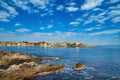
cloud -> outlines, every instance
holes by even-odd
[[[107,13],[108,15],[108,10],[107,10],[105,11],[104,11],[98,14],[90,14],[92,15],[88,17],[88,19],[83,23],[85,24],[89,24],[96,21],[96,22],[100,23],[104,23],[106,20],[110,19],[110,16],[106,17]]]
[[[43,17],[47,15],[47,13],[43,13],[45,14],[40,14],[41,17]]]
[[[81,23],[79,22],[75,21],[77,22],[70,22],[69,24],[73,26],[77,26]]]
[[[115,23],[120,22],[120,16],[113,18],[112,21],[113,22]]]
[[[12,17],[16,17],[14,16],[18,15],[18,12],[16,11],[14,7],[10,6],[6,3],[5,2],[1,2],[1,7],[2,7],[9,12],[9,13]]]
[[[53,28],[53,25],[49,24],[48,25],[47,27],[40,27],[40,30],[50,29]]]
[[[16,23],[15,26],[17,27],[21,25],[20,23]]]
[[[4,30],[4,28],[0,28],[0,31]]]
[[[115,16],[119,16],[120,14],[120,10],[113,10],[108,13],[111,17]]]
[[[111,3],[115,3],[119,2],[119,0],[110,0]]]
[[[44,30],[45,28],[44,27],[40,27],[40,30]]]
[[[77,19],[76,17],[76,21],[79,22],[83,21],[83,19],[78,17]]]
[[[47,14],[52,15],[54,14],[54,10],[50,9],[47,11]]]
[[[39,9],[45,9],[49,3],[49,0],[30,0],[30,4],[31,2],[35,7],[39,7]]]
[[[110,6],[109,9],[120,9],[120,5],[119,4],[115,6]]]
[[[74,7],[70,6],[71,7],[66,7],[66,10],[69,12],[75,12],[79,10],[79,8],[78,7]]]
[[[57,6],[56,10],[61,11],[65,8],[64,7],[63,5],[58,5],[60,6]]]
[[[6,3],[2,1],[0,3],[0,7],[4,8],[0,11],[0,21],[7,22],[9,22],[11,18],[13,18],[19,14],[15,9],[14,7],[10,6]]]
[[[24,1],[20,0],[13,0],[14,4],[18,7],[19,7],[23,10],[26,10],[30,12],[30,8],[31,9],[28,5],[29,2],[26,0],[27,1],[23,0]]]
[[[53,2],[49,0],[13,0],[13,1],[15,5],[23,10],[25,10],[29,12],[30,13],[37,13],[41,11],[42,10],[45,12],[43,13],[41,14],[48,13],[51,11],[50,8],[51,10],[54,5],[53,4],[54,0]]]
[[[47,28],[49,29],[53,27],[53,25],[48,25]]]
[[[84,30],[87,31],[98,30],[104,27],[91,27]]]
[[[56,31],[54,32],[34,32],[30,34],[25,33],[27,34],[21,33],[20,37],[19,35],[18,35],[14,32],[15,33],[4,32],[0,32],[0,41],[30,41],[34,42],[38,41],[36,42],[41,41],[49,41],[50,43],[50,41],[54,42],[58,41],[56,42],[61,41],[59,42],[63,41],[67,41],[71,39],[71,37],[74,42],[73,37],[75,39],[79,38],[77,37],[83,35],[82,33],[72,32],[66,32]]]
[[[116,29],[112,30],[107,30],[99,32],[91,33],[88,35],[104,35],[107,34],[105,35],[110,34],[115,34],[120,33],[120,29]]]
[[[75,2],[71,2],[70,4],[69,2],[69,6],[75,6],[77,4]]]
[[[100,4],[104,1],[102,0],[86,0],[85,5],[84,3],[81,7],[81,10],[89,10],[94,8],[100,5],[102,5]]]
[[[99,8],[94,8],[93,11],[103,11],[103,9]]]
[[[9,15],[6,11],[0,11],[0,21],[7,22],[9,22],[9,19],[8,18],[10,17],[10,13]]]
[[[18,29],[15,31],[23,33],[21,32],[28,32],[32,30],[25,28],[20,28],[22,29]]]

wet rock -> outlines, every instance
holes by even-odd
[[[85,64],[82,64],[78,62],[73,68],[75,70],[80,70],[85,68]]]

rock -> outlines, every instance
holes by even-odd
[[[23,80],[27,79],[28,80],[34,76],[39,73],[39,74],[43,74],[43,75],[47,73],[52,73],[58,71],[60,71],[64,69],[64,65],[60,64],[62,65],[39,65],[33,62],[29,62],[31,63],[25,63],[18,65],[11,66],[6,70],[0,74],[0,80]]]
[[[85,64],[78,63],[72,68],[75,70],[80,70],[85,68]]]
[[[42,58],[40,58],[33,56],[25,54],[18,53],[12,52],[0,51],[0,68],[4,68],[3,69],[7,68],[12,65],[15,64],[20,64],[21,63],[34,61],[35,62],[41,62],[42,60]]]
[[[12,52],[0,51],[0,80],[30,80],[30,78],[38,74],[43,74],[43,75],[51,73],[58,71],[59,71],[63,70],[65,66],[61,64],[59,65],[49,65],[51,64],[45,65],[39,65],[35,62],[40,62],[44,60],[41,58],[40,58],[33,56],[25,54],[18,53]],[[59,58],[52,58],[54,59],[49,59],[52,60],[56,60]]]
[[[7,71],[14,70],[19,70],[21,68],[27,68],[31,67],[38,66],[38,64],[34,62],[28,62],[30,63],[24,62],[23,64],[15,65],[15,64],[10,66],[7,70]]]

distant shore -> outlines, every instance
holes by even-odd
[[[92,47],[89,45],[84,43],[70,42],[28,42],[24,41],[22,42],[0,42],[0,46],[33,46],[46,47],[71,47],[75,48],[88,47]]]

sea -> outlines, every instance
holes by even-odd
[[[34,47],[4,47],[2,46],[1,45],[0,50],[3,50],[15,52],[20,52],[22,54],[28,54],[33,55],[39,57],[45,58],[49,58],[54,57],[61,58],[61,60],[53,61],[49,61],[38,63],[41,64],[56,64],[54,65],[60,64],[64,64],[66,66],[64,70],[59,72],[49,74],[45,75],[38,75],[33,78],[33,80],[120,80],[120,45],[110,45],[108,46],[100,46],[88,48],[59,48],[61,47],[52,48]],[[87,66],[83,69],[79,71],[76,71],[72,69],[73,66],[79,62],[86,65]]]

